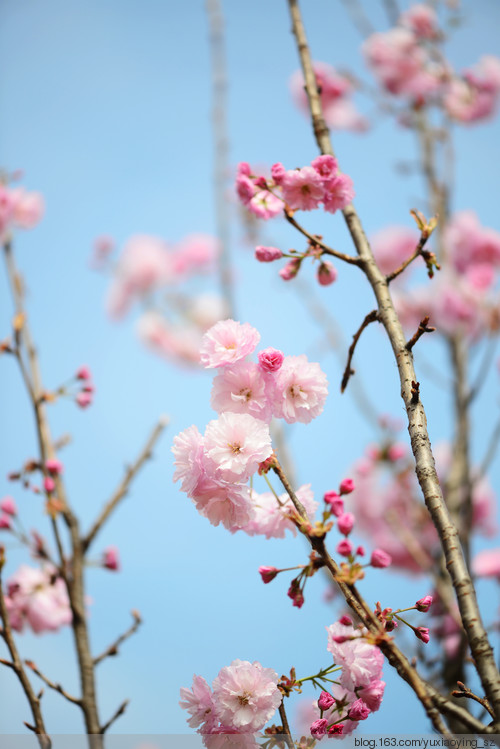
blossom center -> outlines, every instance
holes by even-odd
[[[228,445],[227,445],[233,454],[237,454],[241,452],[242,448],[240,444],[238,443],[228,443]]]
[[[241,706],[247,705],[249,703],[250,699],[250,694],[246,692],[242,693],[244,694],[238,695],[238,700]]]

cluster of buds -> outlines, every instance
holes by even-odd
[[[283,280],[288,281],[296,277],[305,258],[310,257],[315,261],[319,262],[316,273],[318,283],[323,286],[327,286],[335,282],[337,278],[337,271],[332,263],[323,259],[324,251],[320,245],[310,240],[308,248],[301,253],[294,249],[284,252],[278,248],[270,246],[257,246],[255,250],[255,257],[260,262],[271,262],[284,258],[290,258],[289,262],[280,270],[279,275]],[[321,236],[317,235],[316,239],[321,241]]]
[[[89,367],[84,365],[79,368],[71,379],[59,387],[54,391],[46,391],[42,396],[42,401],[50,403],[54,402],[60,397],[68,397],[74,400],[78,407],[84,409],[92,404],[95,387],[91,380],[92,376]]]
[[[377,602],[374,613],[387,632],[393,631],[398,625],[398,623],[402,623],[409,627],[414,632],[415,636],[423,642],[428,644],[430,637],[429,632],[429,628],[420,626],[416,627],[411,624],[400,615],[405,612],[414,610],[425,613],[429,611],[433,601],[433,596],[427,595],[417,601],[413,606],[403,609],[398,609],[395,611],[389,607],[382,609],[380,602]]]

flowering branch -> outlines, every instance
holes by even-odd
[[[82,552],[85,554],[106,521],[127,493],[132,482],[146,460],[150,459],[152,455],[152,451],[157,441],[169,422],[168,417],[164,416],[157,423],[142,450],[132,465],[128,466],[122,480],[108,502],[104,507],[90,530],[82,540]]]
[[[285,217],[289,223],[308,239],[312,246],[316,246],[321,248],[325,254],[333,256],[350,264],[361,265],[361,260],[357,257],[342,253],[330,247],[324,243],[319,235],[314,235],[310,233],[295,220],[293,213],[290,209],[285,209],[284,212]]]
[[[348,358],[341,384],[341,393],[345,391],[351,375],[356,372],[351,367],[352,360],[357,343],[363,331],[369,324],[378,320],[378,310],[374,310],[367,314],[357,332],[354,334],[352,342],[348,352]]]
[[[408,425],[418,478],[427,506],[437,530],[446,559],[447,568],[451,577],[469,644],[484,690],[494,709],[496,720],[500,722],[500,680],[491,645],[482,621],[473,585],[466,565],[457,530],[451,519],[443,497],[437,476],[426,425],[426,415],[421,401],[413,397],[412,384],[417,382],[411,352],[407,351],[405,338],[389,292],[387,281],[376,264],[360,220],[353,205],[349,204],[342,212],[359,256],[360,264],[376,296],[381,321],[387,331],[396,359],[400,377],[402,394],[408,418]],[[321,153],[334,156],[328,129],[325,123],[310,54],[297,0],[289,0],[289,6],[307,91],[314,133]]]
[[[107,649],[93,659],[94,666],[98,665],[103,660],[108,657],[117,655],[119,646],[136,632],[142,623],[142,620],[139,613],[135,610],[131,612],[134,621],[130,628],[116,639]]]

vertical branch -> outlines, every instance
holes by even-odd
[[[462,620],[467,634],[469,644],[484,691],[493,707],[498,722],[500,722],[500,679],[492,648],[482,621],[474,588],[466,565],[457,530],[452,521],[443,498],[436,471],[428,433],[425,410],[418,396],[412,388],[412,383],[418,382],[414,368],[412,354],[406,348],[406,340],[391,298],[387,282],[377,265],[355,208],[351,203],[342,212],[362,264],[362,268],[372,288],[377,301],[380,319],[388,335],[397,363],[401,386],[401,392],[407,414],[412,450],[415,458],[417,475],[426,504],[438,533],[457,598]],[[320,100],[307,41],[297,0],[288,0],[293,27],[305,80],[311,114],[313,129],[321,153],[334,155],[328,129],[323,117]]]
[[[226,314],[235,319],[235,305],[233,291],[233,282],[230,258],[230,225],[226,190],[229,171],[229,145],[226,122],[227,100],[227,79],[224,40],[224,23],[220,0],[206,0],[206,10],[209,22],[212,77],[212,117],[214,156],[214,188],[217,234],[220,246],[220,252],[218,264],[220,288],[226,308]]]

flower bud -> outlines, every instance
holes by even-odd
[[[432,604],[434,598],[430,595],[426,595],[421,599],[418,600],[415,605],[417,610],[421,612],[427,612]]]
[[[328,721],[323,718],[315,721],[311,724],[310,728],[311,736],[321,739],[325,735],[327,731]]]
[[[355,518],[353,514],[348,512],[349,513],[344,513],[338,517],[337,523],[339,531],[344,535],[347,536],[349,535],[353,528],[355,523]]]
[[[335,702],[335,698],[326,691],[322,691],[319,699],[318,700],[318,706],[321,711],[328,710]]]
[[[263,350],[258,353],[259,366],[265,373],[272,373],[278,371],[282,366],[284,358],[284,354],[279,350],[270,347]]]
[[[337,552],[338,553],[343,556],[349,557],[352,553],[353,547],[351,542],[346,538],[339,542],[336,548]]]
[[[257,246],[255,250],[255,255],[256,259],[260,262],[272,262],[281,258],[283,255],[282,251],[277,248],[273,247],[261,246]]]
[[[351,493],[354,489],[355,487],[354,482],[352,479],[348,478],[343,480],[340,485],[339,492],[342,495]]]
[[[264,583],[266,584],[272,581],[276,577],[279,572],[277,568],[270,566],[261,566],[258,570],[261,576]]]
[[[320,263],[317,273],[317,279],[320,285],[325,286],[329,285],[335,282],[337,278],[337,272],[334,266],[329,262],[325,261]]]
[[[423,627],[418,627],[414,629],[414,632],[418,639],[425,643],[428,643],[430,638],[429,632],[429,628]]]
[[[384,568],[389,566],[392,562],[392,557],[386,552],[381,549],[375,549],[372,553],[370,561],[371,566],[375,568]]]

